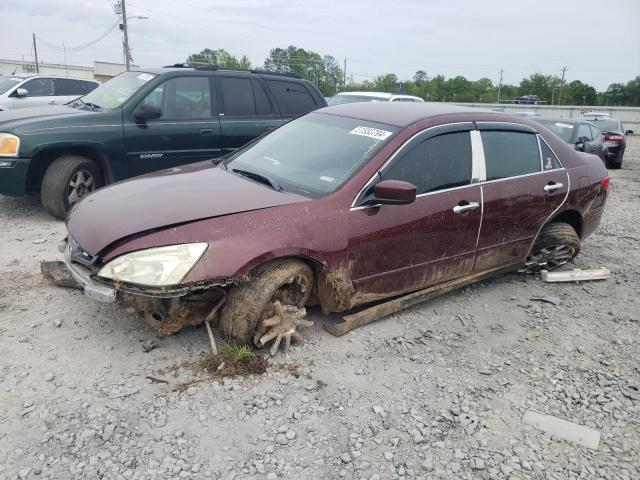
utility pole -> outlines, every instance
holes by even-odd
[[[562,91],[563,91],[565,75],[567,68],[568,67],[564,66],[562,68],[562,76],[561,80],[560,89],[558,97],[557,104],[559,104],[560,105],[562,101]]]
[[[347,90],[346,89],[347,70],[347,60],[345,57],[344,61],[343,80],[343,91]]]
[[[35,62],[36,73],[40,73],[39,70],[39,64],[38,60],[37,51],[36,40],[35,33],[32,34],[33,38],[33,46],[34,50]]]
[[[124,39],[124,52],[126,68],[127,71],[130,71],[131,63],[131,58],[128,37],[127,17],[126,8],[126,0],[120,0],[121,7],[122,11],[122,18],[123,22],[122,24]]]
[[[497,98],[497,103],[500,103],[500,99],[501,89],[503,77],[503,71],[501,68],[500,74],[500,78],[498,87]]]

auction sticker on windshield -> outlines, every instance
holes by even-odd
[[[369,127],[359,126],[350,131],[350,134],[369,137],[378,140],[384,140],[390,136],[393,133],[388,131]]]
[[[137,78],[146,82],[147,81],[151,80],[155,76],[147,73],[143,73],[139,75],[138,74]]]
[[[557,122],[555,125],[559,127],[564,128],[572,129],[573,127],[573,126],[569,124],[561,123]]]

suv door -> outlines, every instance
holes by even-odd
[[[485,178],[482,184],[483,206],[483,216],[474,271],[478,272],[506,266],[522,261],[528,256],[531,247],[542,227],[555,210],[563,203],[568,191],[568,174],[543,140],[529,127],[521,125],[477,122],[479,132],[472,133],[481,143],[484,156]]]
[[[238,76],[219,74],[216,77],[216,85],[218,97],[220,127],[221,131],[221,147],[224,155],[231,152],[266,132],[280,125],[282,121],[267,94],[261,80],[244,76]]]
[[[375,296],[389,291],[389,284],[398,293],[420,289],[466,275],[472,272],[481,217],[481,186],[472,183],[472,150],[469,133],[474,124],[466,123],[433,128],[426,131],[403,148],[398,156],[383,168],[376,180],[361,193],[360,200],[369,194],[378,180],[394,179],[407,181],[417,186],[416,202],[406,205],[392,205],[361,207],[352,207],[348,223],[350,231],[349,250],[353,283],[358,294]]]
[[[85,94],[85,90],[81,83],[77,80],[65,78],[54,78],[55,97],[54,97],[59,104],[64,104],[77,98]]]
[[[52,79],[47,77],[37,77],[28,80],[18,86],[11,95],[12,99],[12,108],[25,108],[59,104],[61,102],[54,97],[54,88]],[[17,89],[23,89],[27,91],[27,95],[22,97],[17,96]]]
[[[211,77],[203,75],[197,76],[191,75],[170,78],[156,86],[136,107],[130,117],[123,120],[123,126],[126,154],[134,170],[138,174],[220,156],[220,127],[217,115],[216,104],[212,101],[215,97]],[[159,118],[138,123],[134,117],[135,110],[143,105],[147,105],[159,108],[161,113]]]

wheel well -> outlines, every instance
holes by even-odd
[[[576,232],[579,238],[582,238],[583,221],[582,217],[580,213],[574,210],[568,210],[558,214],[550,221],[547,223],[556,223],[563,222],[568,224],[572,226]]]
[[[106,155],[98,148],[77,146],[79,147],[65,147],[46,149],[39,152],[33,157],[29,167],[27,178],[27,188],[31,191],[39,190],[46,171],[51,164],[58,158],[63,155],[78,155],[83,156],[95,162],[101,172],[106,184],[110,184],[113,180]]]

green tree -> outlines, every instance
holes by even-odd
[[[215,64],[223,68],[236,69],[251,69],[251,63],[248,57],[245,55],[239,58],[229,53],[223,49],[214,50],[206,48],[199,53],[189,55],[186,61],[188,63],[200,63]]]
[[[265,70],[281,73],[294,73],[305,79],[309,80],[317,86],[325,96],[330,96],[335,94],[341,88],[343,81],[343,70],[339,66],[335,58],[329,55],[322,56],[315,52],[294,46],[290,46],[286,49],[280,48],[275,48],[271,50],[269,55],[264,64]]]
[[[574,80],[567,85],[563,94],[563,104],[582,105],[593,105],[597,104],[597,93],[595,88],[578,80]]]

